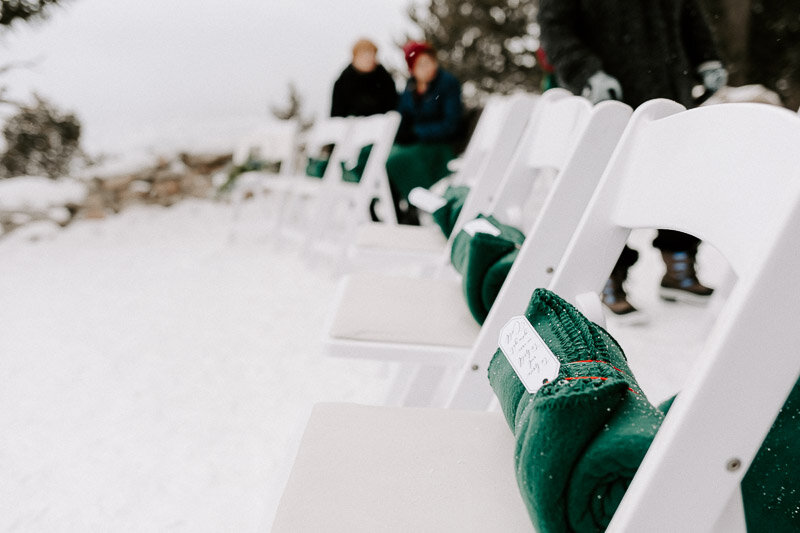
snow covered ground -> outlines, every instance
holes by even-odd
[[[107,220],[77,222],[49,239],[31,243],[11,234],[0,241],[0,475],[0,531],[150,531],[172,529],[184,531],[263,531],[277,495],[273,486],[293,431],[313,403],[324,399],[379,403],[388,383],[387,369],[380,364],[323,359],[319,355],[319,336],[335,282],[326,269],[309,270],[291,247],[278,251],[265,240],[254,211],[249,212],[251,225],[241,219],[235,243],[228,242],[231,215],[228,205],[190,200],[172,208],[136,208]]]
[[[236,241],[229,241],[232,213],[229,205],[202,201],[187,201],[170,208],[133,208],[106,220],[77,222],[34,242],[13,234],[0,239],[0,524],[0,531],[262,531],[268,529],[276,505],[289,445],[314,401],[348,401],[379,404],[388,387],[392,368],[374,362],[323,359],[320,354],[320,335],[336,282],[324,264],[312,269],[299,256],[294,246],[275,247],[267,237],[257,203],[244,210],[236,225]],[[654,402],[677,391],[707,330],[709,313],[701,309],[660,303],[655,295],[661,261],[648,244],[650,232],[639,232],[634,239],[643,256],[631,275],[632,298],[651,313],[654,323],[644,328],[610,328],[628,353],[635,371]],[[726,268],[712,249],[701,249],[702,273],[709,284],[718,282]]]

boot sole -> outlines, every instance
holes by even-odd
[[[660,287],[659,291],[659,295],[662,300],[675,303],[684,303],[697,306],[705,306],[709,302],[712,295],[705,296],[692,293],[683,290],[670,288]]]
[[[617,314],[605,307],[605,315],[609,323],[619,326],[630,326],[645,325],[650,322],[650,317],[644,312],[637,310],[633,312],[624,314]]]

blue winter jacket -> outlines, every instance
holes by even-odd
[[[422,142],[426,143],[451,142],[457,140],[461,132],[462,117],[461,87],[458,80],[451,73],[439,68],[436,76],[424,94],[416,95],[416,81],[412,78],[408,83],[404,92],[400,95],[398,107],[402,120],[397,140],[399,143]]]

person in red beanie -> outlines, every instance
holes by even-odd
[[[429,43],[410,41],[403,48],[411,77],[399,99],[398,110],[402,117],[401,124],[387,163],[387,171],[392,189],[399,222],[409,224],[419,224],[414,207],[407,205],[408,193],[415,187],[429,187],[450,173],[446,165],[455,157],[453,146],[462,133],[462,113],[461,86],[455,76],[440,67],[434,49]]]

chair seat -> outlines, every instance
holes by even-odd
[[[434,226],[425,226],[391,225],[379,223],[361,224],[355,239],[356,247],[370,249],[383,249],[396,251],[443,253],[447,241],[439,228]]]
[[[340,532],[477,531],[532,532],[533,528],[516,484],[513,462],[515,444],[513,436],[502,415],[498,413],[433,409],[403,409],[361,406],[350,404],[318,404],[314,408],[273,524],[273,533],[316,531]]]
[[[346,340],[471,348],[481,328],[470,313],[465,302],[460,283],[452,280],[428,279],[387,276],[371,273],[357,273],[345,278],[329,333],[330,337]]]

